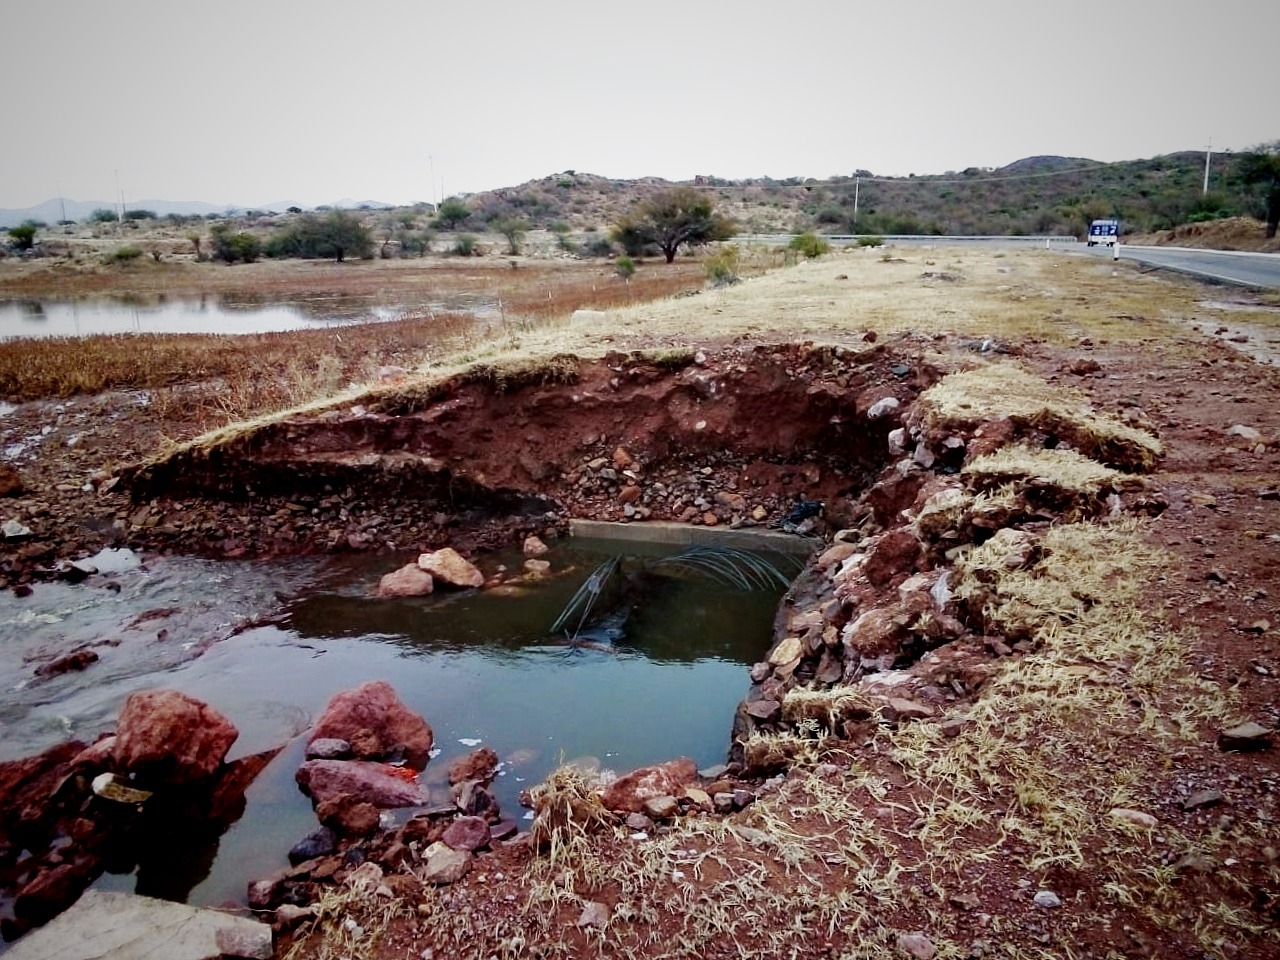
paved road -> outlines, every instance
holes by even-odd
[[[1050,241],[1055,249],[1059,247],[1067,248],[1084,247],[1073,236],[1001,236],[979,235],[945,236],[923,235],[878,235],[885,244],[906,245],[952,245],[1031,246],[1046,247],[1046,241]],[[786,246],[795,234],[761,234],[757,235],[738,235],[733,238],[734,242],[780,246]],[[848,246],[857,244],[859,237],[855,235],[823,235],[832,246]]]
[[[1280,254],[1258,254],[1171,247],[1134,246],[1121,244],[1120,258],[1221,282],[1257,288],[1280,289]],[[1090,247],[1072,237],[1018,236],[886,236],[882,237],[886,244],[905,245],[950,245],[1022,247],[1033,246],[1064,252],[1110,259],[1114,253],[1110,247]],[[784,246],[793,238],[791,234],[741,235],[733,239],[737,242]],[[857,243],[857,236],[826,236],[827,241],[836,246],[848,246]]]
[[[1130,246],[1121,244],[1120,258],[1232,284],[1261,288],[1280,289],[1280,254],[1256,254],[1169,247]],[[1111,249],[1104,247],[1091,248],[1078,244],[1070,247],[1073,252],[1086,252],[1090,255],[1109,258],[1113,255]]]

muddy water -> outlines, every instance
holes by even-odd
[[[395,319],[411,312],[470,312],[482,320],[498,313],[497,303],[482,297],[460,296],[446,300],[388,304],[372,297],[318,295],[301,299],[280,299],[207,295],[199,298],[105,299],[58,300],[40,299],[0,300],[0,338],[55,337],[129,333],[174,333],[241,334],[319,328],[347,323]]]
[[[24,600],[0,599],[0,675],[10,679],[0,696],[0,759],[26,754],[70,736],[89,738],[111,726],[122,699],[134,689],[166,685],[206,700],[228,715],[242,732],[230,758],[286,745],[249,790],[246,814],[222,838],[158,836],[133,874],[103,876],[98,885],[204,904],[243,900],[246,881],[284,866],[287,848],[317,826],[309,803],[292,779],[303,756],[303,732],[334,693],[371,679],[385,679],[434,726],[438,751],[422,778],[444,800],[448,762],[484,743],[505,761],[494,788],[506,816],[521,818],[517,795],[566,759],[621,770],[686,753],[703,766],[724,759],[734,707],[748,685],[745,667],[765,653],[779,590],[744,592],[695,577],[646,576],[643,558],[626,561],[631,589],[598,608],[606,615],[581,635],[591,644],[566,647],[547,631],[580,584],[607,554],[580,542],[549,556],[557,575],[543,581],[487,591],[388,601],[369,599],[379,576],[397,565],[391,558],[258,564],[165,560],[78,586],[46,585]],[[81,672],[39,681],[32,669],[58,652],[100,641],[100,660]],[[487,574],[503,562],[517,570],[519,556],[485,562]],[[252,625],[275,613],[285,615],[281,622]]]

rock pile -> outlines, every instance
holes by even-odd
[[[470,871],[476,858],[517,834],[516,822],[502,819],[499,805],[488,787],[498,772],[498,756],[484,747],[456,760],[448,770],[449,800],[443,803],[417,778],[432,753],[433,735],[428,723],[404,704],[386,681],[375,681],[335,695],[309,734],[306,759],[297,772],[298,784],[313,800],[321,827],[296,844],[289,853],[291,866],[249,885],[249,904],[259,911],[273,911],[277,924],[288,927],[309,915],[307,908],[328,885],[358,884],[407,890],[422,883],[441,885],[457,882]],[[419,808],[402,826],[391,828],[385,824],[381,811],[400,807]],[[456,561],[448,556],[434,559],[439,570]]]
[[[997,658],[1029,649],[1032,637],[988,631],[982,585],[1014,570],[1034,570],[1046,552],[1040,535],[1053,520],[1159,512],[1165,503],[1145,490],[1140,481],[1066,449],[1030,419],[1000,418],[945,424],[919,403],[886,438],[890,452],[898,457],[846,512],[853,522],[796,582],[779,617],[775,643],[766,659],[751,668],[752,688],[735,717],[735,742],[740,745],[755,731],[781,731],[799,724],[814,724],[853,738],[869,724],[907,722],[944,716],[949,706],[972,697],[994,671]],[[1121,456],[1131,447],[1145,457],[1157,442],[1124,425],[1117,444]],[[962,572],[955,565],[968,548],[981,544],[987,569],[970,560]],[[960,572],[978,585],[962,598],[955,593]],[[897,416],[897,409],[883,404],[885,415]],[[765,766],[786,758],[770,756]]]
[[[0,894],[12,900],[12,916],[0,921],[6,941],[50,919],[71,903],[99,876],[108,862],[116,870],[163,868],[150,860],[157,855],[152,838],[159,835],[196,848],[216,843],[222,832],[238,819],[244,808],[244,792],[277,750],[226,763],[227,753],[239,734],[233,724],[217,710],[176,690],[155,690],[132,693],[122,708],[115,733],[90,744],[70,740],[39,755],[0,764]]]

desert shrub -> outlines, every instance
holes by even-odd
[[[518,255],[520,251],[520,246],[529,229],[529,223],[519,218],[509,217],[496,219],[490,223],[491,228],[506,238],[508,245],[508,252],[512,255]]]
[[[453,196],[442,201],[439,207],[433,224],[440,228],[453,230],[467,220],[471,216],[471,211],[463,201]]]
[[[793,237],[788,245],[788,249],[796,252],[807,258],[815,258],[829,252],[830,246],[826,240],[811,232],[804,232]]]
[[[223,224],[214,227],[211,231],[213,249],[212,258],[231,264],[240,261],[247,263],[254,262],[262,253],[262,245],[258,238],[252,234],[245,232],[232,233],[227,225]]]
[[[884,239],[877,235],[859,237],[857,243],[858,247],[878,247],[884,245]]]
[[[479,250],[477,241],[475,237],[469,234],[460,234],[457,237],[451,251],[456,256],[469,256],[478,255]]]
[[[141,247],[132,244],[120,246],[107,255],[106,259],[110,262],[127,262],[140,258],[144,252]]]
[[[738,271],[741,260],[741,253],[737,245],[728,245],[712,256],[707,258],[704,265],[707,278],[717,286],[735,283],[739,280]]]
[[[643,256],[647,247],[651,246],[653,237],[652,232],[645,224],[633,217],[626,216],[619,219],[611,231],[611,238],[622,247],[626,255],[633,258]]]
[[[342,263],[346,257],[367,258],[373,254],[373,240],[369,231],[355,214],[343,211],[330,211],[322,215],[315,214],[302,216],[274,233],[267,241],[265,252],[269,258],[296,257],[305,259],[330,258]]]
[[[19,251],[30,250],[34,244],[34,239],[37,229],[34,224],[27,222],[9,229],[8,232],[14,248]]]
[[[99,223],[116,222],[119,218],[116,211],[106,208],[97,208],[90,214],[89,221],[93,223]]]
[[[397,232],[397,238],[400,243],[403,256],[413,255],[424,256],[430,253],[433,236],[432,232],[426,229],[420,230],[403,229]]]
[[[598,257],[612,257],[615,252],[614,244],[607,238],[602,236],[596,235],[587,240],[583,248],[588,255]]]
[[[614,263],[614,271],[618,276],[627,281],[636,273],[636,264],[634,259],[625,253],[617,257]]]
[[[157,215],[154,211],[142,209],[125,210],[124,217],[125,221],[153,220],[157,219]]]

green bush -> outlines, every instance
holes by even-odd
[[[253,263],[262,254],[262,244],[255,235],[245,232],[232,233],[227,225],[221,224],[211,229],[213,248],[212,258],[231,264],[240,261],[246,263]]]
[[[157,219],[157,215],[154,211],[143,209],[134,209],[130,210],[125,210],[124,217],[125,221],[153,220]]]
[[[14,248],[19,251],[30,250],[33,246],[37,227],[31,223],[24,223],[7,230]]]
[[[863,236],[858,238],[857,246],[862,247],[878,247],[884,245],[883,237],[877,236]]]
[[[469,234],[460,234],[457,237],[451,251],[456,256],[468,256],[478,255],[478,246],[476,238]]]
[[[440,228],[453,230],[470,217],[471,212],[464,202],[457,198],[452,197],[446,199],[440,204],[433,224]]]
[[[89,221],[95,223],[117,222],[119,218],[116,211],[106,208],[97,208],[90,214]]]
[[[735,283],[739,281],[738,270],[741,259],[740,249],[735,245],[728,245],[717,253],[706,260],[704,266],[707,278],[714,284],[718,286]]]
[[[797,235],[791,239],[788,248],[810,259],[818,257],[829,252],[830,246],[826,240],[811,232],[806,232]]]
[[[138,259],[142,256],[143,252],[141,247],[134,245],[124,245],[117,248],[107,255],[108,262],[126,262]]]
[[[490,223],[491,228],[506,238],[508,245],[508,252],[512,255],[518,255],[520,251],[520,246],[529,229],[529,225],[526,221],[512,217],[496,219]]]
[[[618,276],[627,281],[636,273],[636,262],[631,256],[624,254],[617,257],[614,263],[614,271]]]
[[[591,237],[585,244],[583,248],[588,255],[598,257],[612,257],[616,251],[613,244],[608,238],[596,235]]]
[[[373,240],[369,231],[355,214],[336,210],[321,214],[302,215],[295,221],[279,229],[269,238],[264,253],[271,258],[296,257],[305,259],[330,258],[342,263],[348,255],[354,258],[370,258],[373,254]]]

